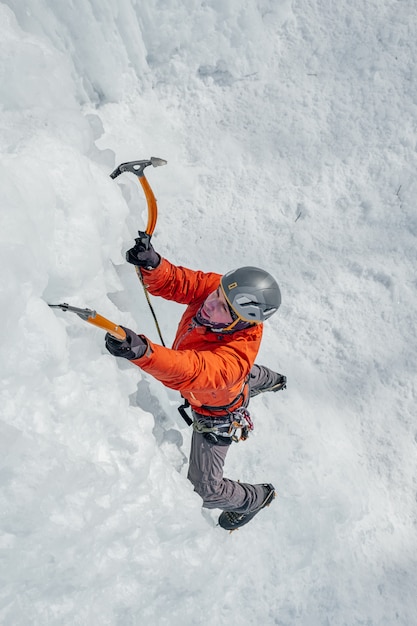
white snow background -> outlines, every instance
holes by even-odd
[[[54,625],[119,626],[148,625],[412,626],[417,624],[416,452],[417,166],[417,8],[414,0],[169,0],[150,2],[135,0],[7,0],[0,3],[1,385],[0,416],[0,623],[5,626]],[[153,241],[156,249],[174,263],[221,273],[241,265],[259,265],[275,275],[284,294],[282,308],[266,325],[259,361],[289,376],[287,391],[258,397],[250,403],[256,431],[247,442],[232,446],[225,468],[228,478],[275,484],[279,498],[246,527],[231,535],[216,526],[218,511],[204,512],[186,477],[191,432],[176,411],[180,398],[127,362],[111,357],[104,348],[104,333],[69,313],[49,309],[47,303],[63,302],[90,308],[155,340],[159,339],[133,268],[123,258],[147,218],[146,203],[136,177],[126,173],[113,182],[108,175],[119,163],[152,156],[167,158],[168,166],[145,171],[158,200],[159,216]],[[182,307],[153,298],[166,341],[171,343]]]

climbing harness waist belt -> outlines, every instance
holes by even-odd
[[[227,417],[239,410],[240,407],[246,407],[249,400],[249,374],[243,382],[241,390],[235,399],[227,405],[223,406],[216,406],[202,405],[201,409],[208,411],[214,416],[217,422],[219,418]],[[187,409],[191,406],[188,400],[183,397],[184,403],[177,408],[187,425],[192,425],[193,421],[187,413]],[[197,412],[196,408],[192,408],[193,412],[202,417],[211,417],[208,415],[203,415]]]
[[[249,412],[246,408],[242,407],[221,418],[211,418],[197,413],[193,411],[194,420],[192,425],[194,431],[203,435],[209,442],[223,445],[229,445],[233,442],[245,441],[249,436],[250,432],[254,429],[253,423]]]
[[[187,410],[190,406],[188,400],[183,398],[185,402],[177,409],[187,425],[192,425],[194,430],[201,433],[207,440],[224,445],[229,445],[234,441],[239,441],[246,440],[251,430],[253,430],[253,424],[249,413],[246,408],[249,400],[249,374],[243,382],[240,392],[234,400],[227,405],[223,406],[214,406],[202,405],[201,408],[205,410],[210,411],[211,415],[205,415],[198,413],[196,409],[192,408],[192,412],[194,420],[188,415]]]

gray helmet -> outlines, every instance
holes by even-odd
[[[259,323],[264,321],[277,311],[281,303],[281,295],[279,287],[275,279],[267,272],[256,267],[248,266],[227,272],[221,279],[221,287],[228,303],[233,311],[237,314],[240,319],[251,322]]]

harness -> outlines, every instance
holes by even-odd
[[[193,430],[198,433],[202,434],[208,441],[222,445],[229,445],[233,442],[245,441],[254,427],[249,411],[244,407],[240,407],[228,415],[225,419],[220,422],[218,418],[213,419],[193,412],[195,419],[192,424]]]
[[[192,412],[194,420],[190,418],[186,409],[191,406],[188,400],[184,399],[184,403],[177,409],[188,425],[193,427],[194,431],[201,434],[208,440],[213,443],[217,443],[221,445],[229,445],[233,442],[245,441],[254,427],[249,411],[244,406],[234,409],[233,408],[241,399],[245,402],[249,394],[245,394],[245,389],[248,389],[249,376],[247,376],[243,384],[242,389],[235,399],[227,405],[221,406],[217,406],[201,405],[204,410],[210,411],[212,415],[202,415],[192,408]],[[217,417],[213,416],[217,411],[222,413]]]

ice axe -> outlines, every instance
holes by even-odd
[[[145,234],[149,236],[143,242],[149,246],[149,242],[155,228],[157,219],[157,202],[152,190],[144,174],[144,169],[149,166],[157,167],[162,166],[167,164],[167,161],[163,159],[155,157],[151,157],[150,160],[140,160],[123,163],[116,168],[110,175],[113,180],[124,172],[131,172],[137,176],[144,192],[147,201],[148,211],[148,220]]]
[[[158,167],[168,164],[166,160],[152,156],[149,160],[139,160],[127,162],[121,164],[109,175],[113,180],[126,171],[135,174],[138,178],[144,192],[147,201],[148,213],[148,219],[145,231],[138,231],[138,238],[145,248],[149,250],[150,241],[156,225],[157,219],[157,203],[153,192],[144,174],[144,169],[149,166]],[[163,346],[165,345],[157,318],[154,310],[140,270],[136,265],[135,267],[137,275],[142,285],[146,299],[155,323],[159,337]]]
[[[87,308],[83,309],[69,305],[66,302],[61,304],[49,304],[49,308],[58,308],[64,311],[69,311],[75,313],[82,319],[105,330],[115,338],[121,341],[126,340],[126,334],[123,328],[97,313],[96,311]]]

